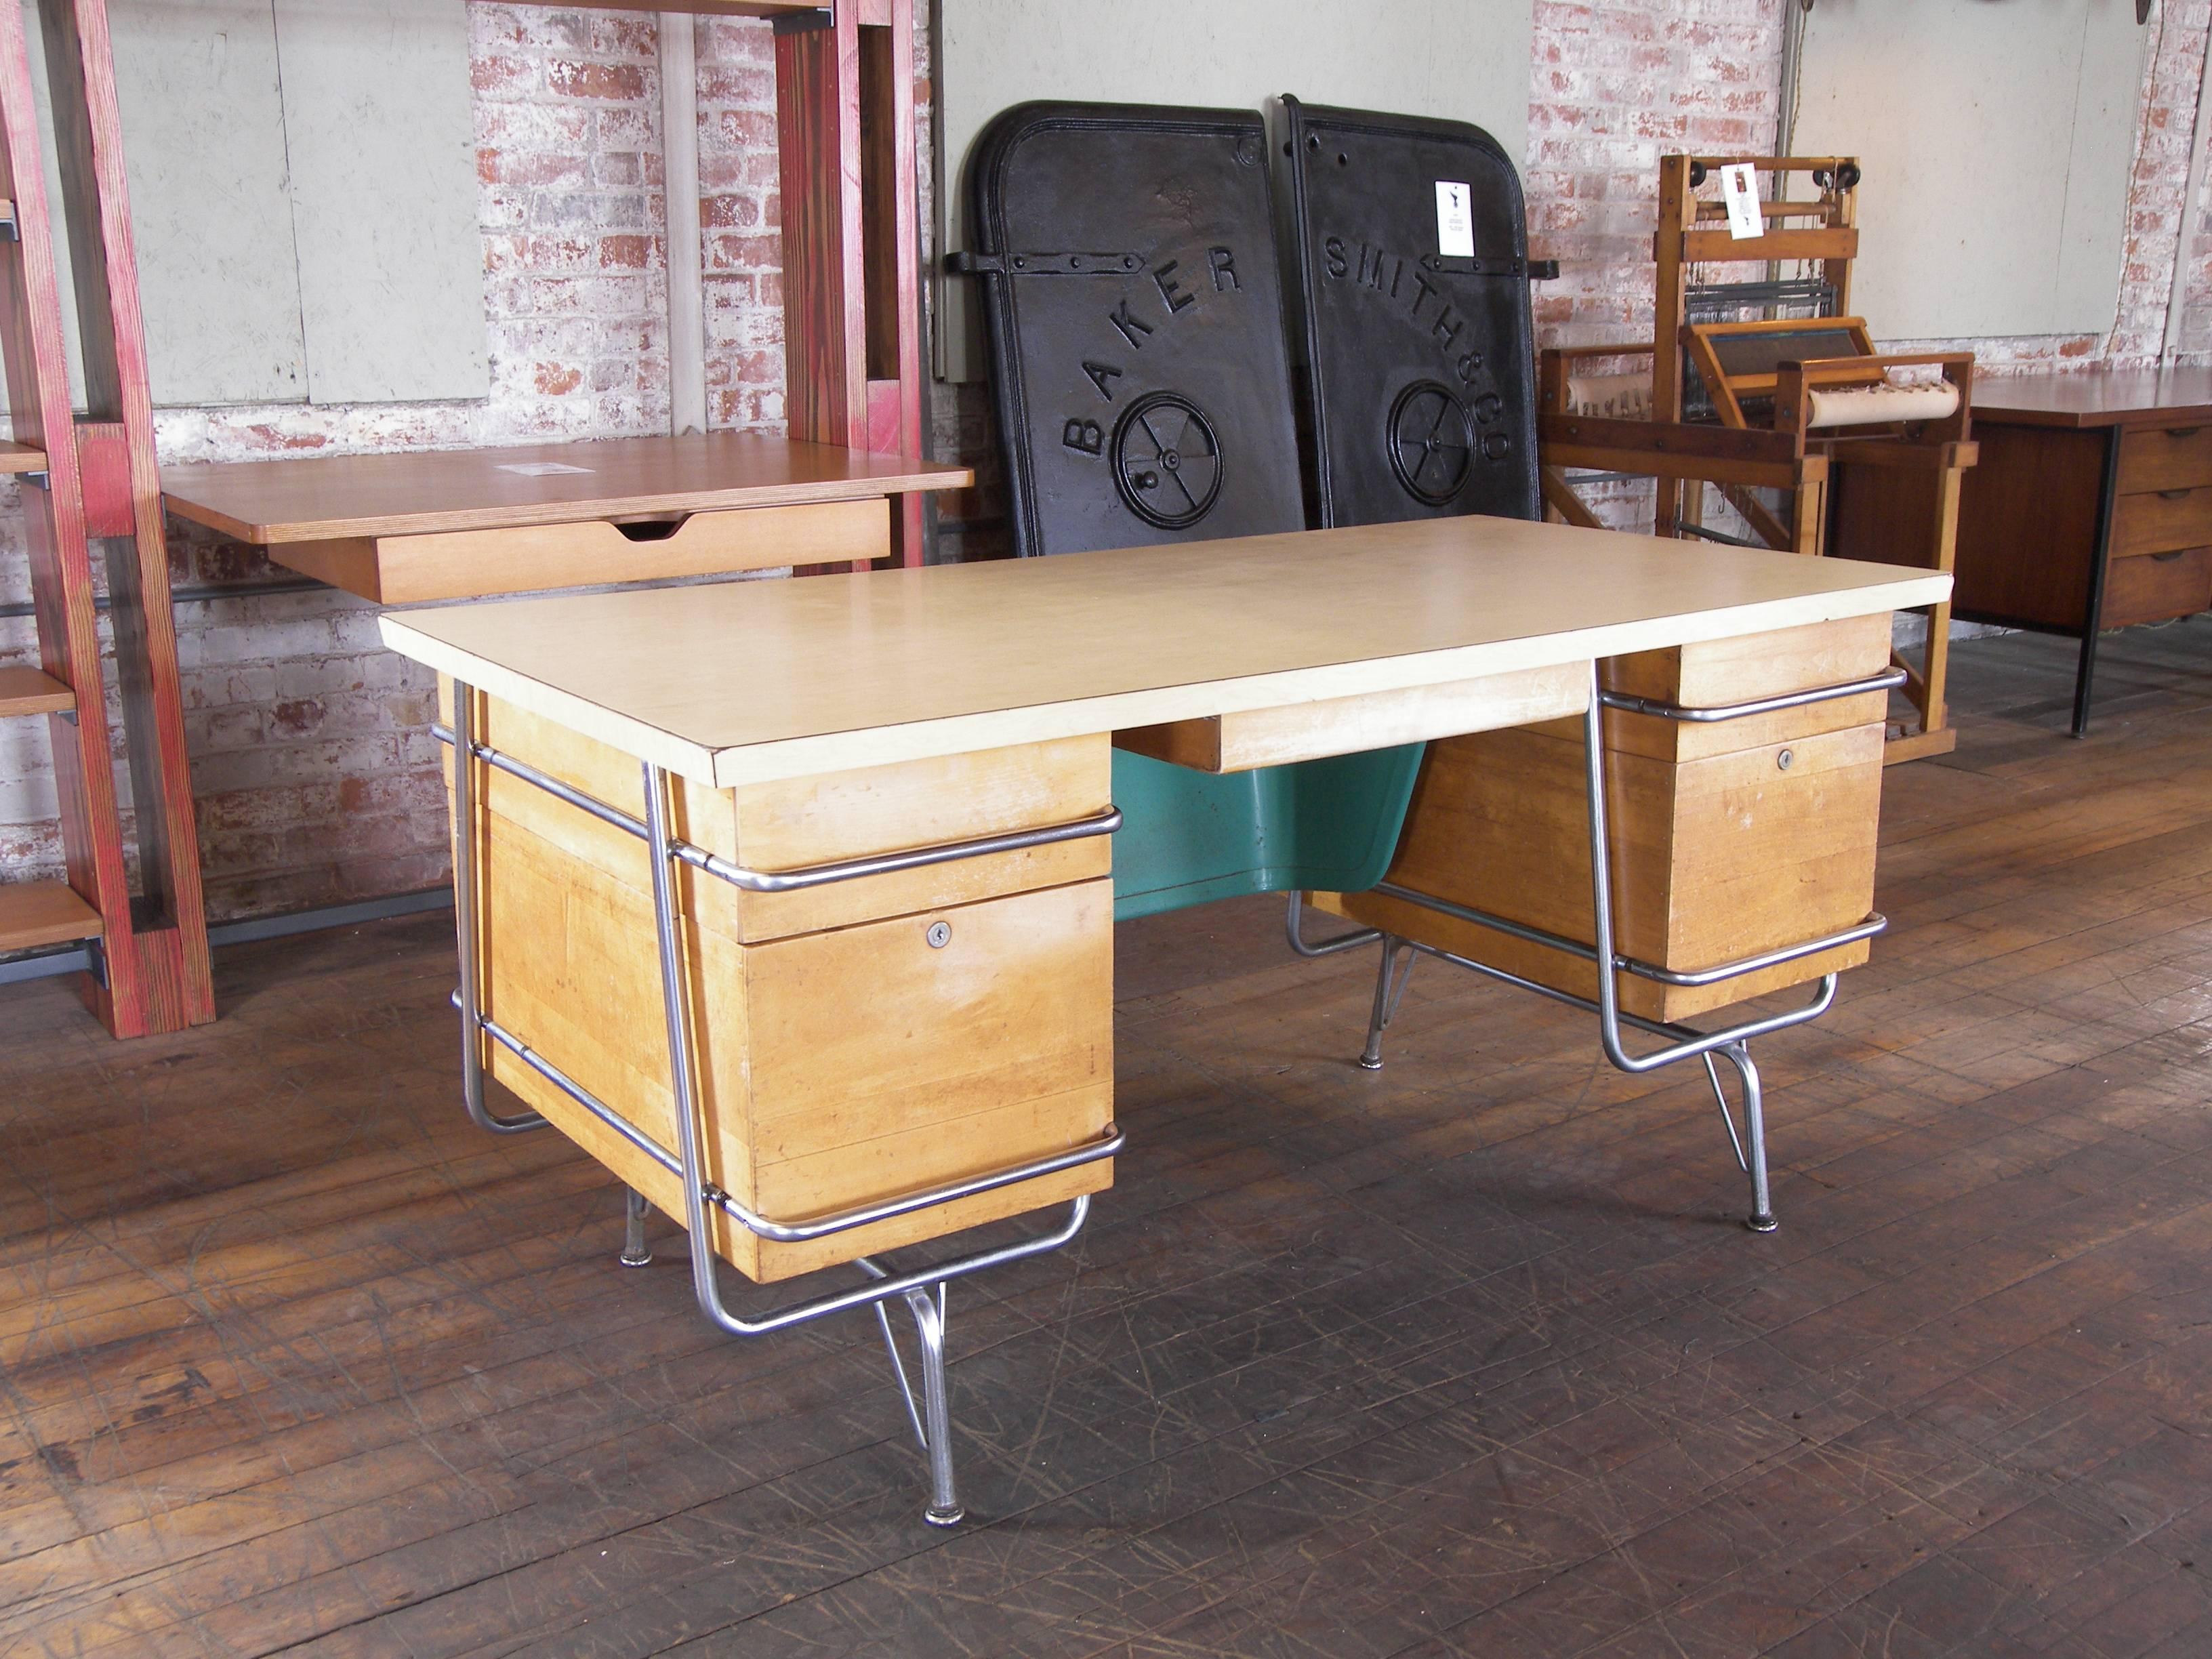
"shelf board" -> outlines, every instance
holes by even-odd
[[[0,951],[12,951],[98,938],[105,932],[99,914],[64,882],[0,883]]]
[[[0,441],[0,474],[17,474],[46,470],[47,456],[44,451],[33,447],[8,441]]]
[[[54,713],[75,708],[74,694],[68,686],[35,668],[25,666],[0,667],[0,717]]]

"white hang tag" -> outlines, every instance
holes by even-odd
[[[1757,194],[1753,164],[1740,163],[1723,167],[1721,171],[1723,196],[1728,212],[1730,238],[1743,240],[1765,235],[1765,225]]]
[[[1438,253],[1444,258],[1474,258],[1475,251],[1472,221],[1471,185],[1460,181],[1436,181]]]
[[[495,464],[497,470],[530,477],[536,477],[564,475],[583,475],[591,473],[592,469],[556,462],[544,461],[527,463]]]

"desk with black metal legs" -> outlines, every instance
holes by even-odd
[[[504,1131],[553,1124],[638,1194],[623,1259],[641,1255],[641,1200],[684,1223],[699,1303],[718,1328],[746,1336],[872,1305],[907,1384],[886,1304],[903,1300],[917,1326],[920,1401],[907,1399],[931,1467],[930,1521],[957,1520],[942,1340],[948,1282],[1072,1240],[1123,1141],[1112,1110],[1111,734],[1129,729],[1222,771],[1434,738],[1431,769],[1466,737],[1571,722],[1597,739],[1574,758],[1588,818],[1565,842],[1529,836],[1565,868],[1581,859],[1591,936],[1417,886],[1428,772],[1388,887],[1328,903],[1443,904],[1418,914],[1552,952],[1583,951],[1589,992],[1392,915],[1374,1036],[1389,1012],[1394,961],[1408,943],[1595,1009],[1609,1057],[1634,1070],[1719,1052],[1745,1077],[1755,1219],[1767,1217],[1752,1036],[1817,1015],[1880,919],[1832,928],[1778,895],[1769,906],[1798,924],[1790,940],[1722,962],[1741,990],[1822,977],[1808,1007],[1705,1033],[1638,993],[1639,963],[1693,987],[1705,967],[1638,946],[1609,826],[1621,715],[1619,662],[1800,642],[1797,696],[1733,712],[1750,726],[1825,705],[1856,723],[1796,742],[1814,773],[1853,781],[1822,800],[1863,819],[1844,839],[1869,845],[1877,796],[1856,786],[1859,717],[1881,683],[1834,667],[1833,629],[1886,633],[1887,612],[1940,599],[1946,576],[1673,544],[1517,521],[1465,519],[999,564],[495,603],[384,617],[386,642],[441,672],[453,741],[465,1100],[479,1123]],[[761,1284],[851,1264],[862,1281],[755,1315],[725,1301],[720,1262]],[[1064,1218],[1021,1239],[894,1262],[890,1254],[1063,1204]],[[530,1115],[495,1118],[483,1096],[486,1073],[521,1097]],[[1632,1057],[1623,1028],[1660,1033],[1667,1048]],[[1841,735],[1843,763],[1809,755]]]

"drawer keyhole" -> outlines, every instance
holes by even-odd
[[[933,949],[942,949],[948,945],[952,933],[948,922],[940,920],[932,924],[927,929],[925,935],[927,945]]]
[[[1794,754],[1792,750],[1785,748],[1779,751],[1777,757],[1778,769],[1785,771],[1790,769],[1794,762]]]

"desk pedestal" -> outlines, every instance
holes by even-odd
[[[1703,722],[1608,707],[1604,720],[1615,950],[1635,963],[1686,978],[1856,927],[1872,908],[1886,696],[1869,691],[1723,721]],[[1393,890],[1443,901],[1588,944],[1594,938],[1583,720],[1571,720],[1449,738],[1431,744],[1396,855],[1382,890],[1315,896],[1318,908],[1589,1000],[1596,997],[1596,963],[1395,896]],[[1600,672],[1607,692],[1698,712],[1863,679],[1880,672],[1889,659],[1888,617],[1875,616],[1609,659]],[[1702,985],[1675,983],[1631,971],[1617,975],[1621,1010],[1650,1021],[1676,1021],[1861,964],[1869,948],[1864,939]]]
[[[705,1180],[747,1210],[795,1226],[1095,1144],[1112,1128],[1110,840],[1098,836],[779,892],[749,891],[688,864],[674,872]],[[649,856],[642,841],[510,769],[479,765],[471,817],[479,1012],[660,1149],[677,1146]],[[1103,735],[731,790],[674,784],[671,831],[682,842],[748,870],[775,872],[1085,820],[1107,810],[1109,749]],[[777,1280],[1066,1200],[1110,1185],[1111,1159],[1102,1160],[796,1243],[759,1235],[721,1208],[708,1211],[716,1253],[753,1280]],[[636,811],[638,763],[592,739],[472,691],[477,743],[592,800]],[[672,1218],[686,1215],[679,1175],[508,1045],[480,1038],[488,1072]]]

